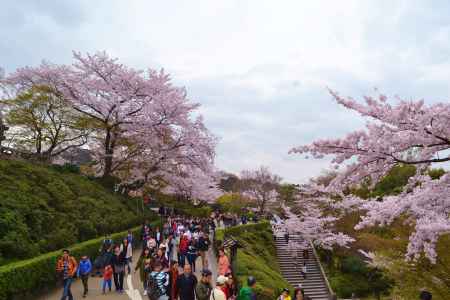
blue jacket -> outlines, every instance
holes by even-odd
[[[80,260],[79,265],[77,271],[77,276],[85,275],[90,273],[92,269],[92,265],[90,259],[85,259],[87,260]]]

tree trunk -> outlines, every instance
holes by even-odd
[[[111,144],[112,141],[111,130],[109,127],[106,132],[106,135],[104,145],[105,154],[104,157],[104,171],[102,177],[105,178],[110,176],[112,170],[113,156],[113,150]]]

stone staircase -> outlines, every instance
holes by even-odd
[[[294,288],[298,287],[300,283],[306,295],[315,300],[329,300],[330,294],[326,280],[322,274],[321,269],[312,247],[308,248],[309,256],[305,261],[300,250],[295,263],[291,253],[288,249],[285,239],[281,236],[275,236],[275,240],[279,265],[283,276]],[[307,276],[306,281],[300,273],[300,270],[306,260],[307,272]],[[298,236],[290,236],[290,240],[301,241],[301,237],[297,235]]]

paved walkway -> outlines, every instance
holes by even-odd
[[[103,295],[101,291],[101,286],[102,278],[98,277],[89,277],[89,292],[87,298],[82,298],[82,293],[83,289],[81,280],[76,280],[72,285],[71,289],[74,299],[103,300],[142,300],[148,298],[142,295],[143,287],[139,277],[139,273],[132,272],[132,274],[126,276],[124,282],[126,293],[122,294],[116,293],[114,290],[114,283],[112,283],[113,287],[113,291]],[[209,269],[213,272],[213,283],[217,277],[217,261],[212,248],[208,252]],[[60,300],[62,293],[62,288],[59,288],[45,295],[38,297],[37,300]],[[200,280],[201,269],[202,271],[201,257],[198,257],[196,261],[196,274]],[[140,249],[133,250],[133,257],[135,262],[137,261],[140,254]],[[134,269],[134,262],[133,264],[133,271]]]

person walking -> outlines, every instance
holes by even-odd
[[[285,243],[288,244],[289,242],[289,233],[287,230],[284,234]]]
[[[150,274],[150,276],[155,285],[149,289],[148,293],[149,297],[149,299],[154,300],[168,300],[167,291],[167,289],[169,285],[169,275],[165,272],[163,272],[163,267],[160,261],[156,261],[156,262],[153,267],[154,269]]]
[[[211,293],[212,289],[211,282],[212,273],[209,269],[204,269],[201,274],[201,279],[199,283],[197,285],[195,290],[196,292],[197,300],[209,300]]]
[[[146,262],[151,260],[151,256],[150,251],[148,248],[144,248],[136,264],[135,271],[139,270],[140,279],[143,285],[144,291],[146,291],[147,287],[146,285],[147,283],[145,271],[145,268]]]
[[[304,262],[301,270],[301,275],[305,278],[303,279],[307,279],[307,269],[306,262]]]
[[[109,264],[105,266],[103,273],[102,293],[103,294],[107,293],[106,292],[106,288],[108,285],[109,291],[111,293],[112,285],[113,269],[111,265]]]
[[[194,239],[191,239],[189,243],[187,252],[186,254],[188,262],[191,266],[193,272],[197,271],[196,270],[195,265],[198,254]]]
[[[176,285],[177,287],[177,296],[178,294],[180,300],[195,300],[195,288],[197,284],[197,277],[192,274],[192,270],[190,265],[189,264],[185,264],[184,266],[183,273],[178,276]]]
[[[70,256],[70,252],[68,249],[64,249],[62,257],[58,259],[56,267],[56,271],[62,275],[63,281],[63,286],[64,286],[62,295],[61,300],[65,300],[67,297],[69,300],[73,300],[73,296],[71,292],[71,286],[72,282],[77,270],[77,263],[74,257]]]
[[[202,264],[202,268],[204,269],[208,268],[207,252],[208,252],[210,244],[209,238],[205,231],[202,231],[199,237],[197,244],[198,244],[198,248],[201,258]]]
[[[158,249],[162,241],[163,237],[159,227],[156,227],[155,236],[156,246]]]
[[[126,263],[125,254],[124,252],[120,251],[120,246],[116,246],[114,249],[114,256],[113,256],[111,261],[114,273],[113,275],[114,277],[114,282],[115,288],[118,293],[123,293],[124,291],[123,285],[124,281],[125,267]]]
[[[247,280],[247,285],[246,287],[242,287],[239,292],[238,300],[256,300],[256,296],[253,289],[256,285],[256,280],[253,276],[249,276]]]
[[[304,249],[303,250],[303,259],[305,260],[309,259],[309,252],[307,248],[306,248]]]
[[[160,247],[157,252],[155,256],[154,257],[154,263],[159,262],[162,266],[163,269],[168,269],[169,267],[169,263],[166,257],[164,251],[165,253],[164,248],[162,248]]]
[[[227,277],[227,281],[224,287],[226,292],[225,292],[227,299],[235,300],[237,296],[236,293],[236,284],[234,280],[233,276],[231,272],[228,273],[224,276]]]
[[[129,241],[128,238],[125,238],[120,246],[120,251],[124,253],[125,255],[125,262],[129,275],[131,272],[132,258],[132,254],[133,248],[132,250],[132,245]]]
[[[92,270],[92,264],[90,260],[87,256],[82,256],[77,269],[77,277],[81,278],[81,279],[83,286],[83,293],[82,297],[84,298],[87,296],[88,290],[88,282],[89,276]]]
[[[125,238],[129,241],[127,242],[132,245],[134,240],[134,238],[131,230],[128,230],[127,237]]]
[[[187,253],[189,245],[189,241],[187,235],[183,234],[180,239],[179,248],[178,246],[179,261],[182,267],[183,266],[185,265]]]
[[[179,269],[178,271],[179,266],[177,261],[171,261],[170,265],[169,276],[169,288],[168,293],[169,299],[174,300],[178,299],[177,298],[177,285],[176,287],[177,280],[179,273]]]
[[[228,257],[226,256],[224,248],[223,247],[219,249],[219,255],[217,267],[218,267],[218,274],[223,276],[227,273],[230,272],[230,263]]]
[[[210,300],[226,300],[226,296],[222,288],[226,283],[227,279],[225,276],[221,275],[219,275],[216,281],[216,286],[211,293]]]

